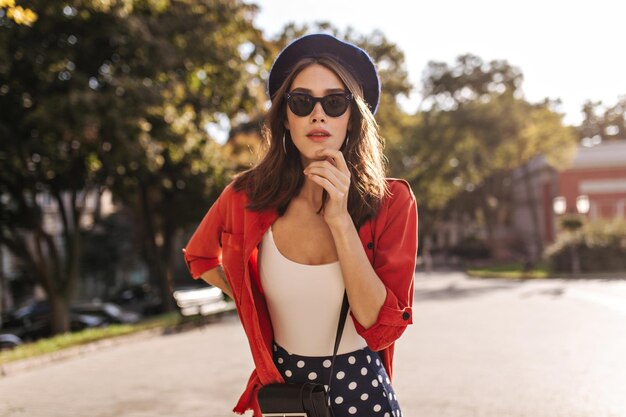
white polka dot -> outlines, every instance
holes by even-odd
[[[275,352],[276,350],[277,352],[277,347],[275,344],[273,348]]]
[[[340,371],[336,374],[336,378],[340,380],[344,378],[345,374],[343,371]]]
[[[343,399],[342,397],[338,397],[335,399],[335,403],[338,404],[339,404],[343,403]]]
[[[309,372],[308,379],[311,380],[315,380],[317,378],[317,374],[315,372],[311,372],[310,374]]]
[[[348,359],[349,364],[355,364],[356,360],[354,356],[350,356]]]
[[[286,370],[285,373],[285,374],[287,377],[291,377],[292,376],[292,372],[290,370]]]
[[[357,411],[356,407],[350,407],[348,411],[349,413],[354,415],[355,413],[356,415]]]
[[[380,366],[380,362],[379,359],[375,359],[377,360],[375,361],[377,366]]]
[[[377,387],[379,384],[377,380],[375,379],[373,380],[372,381],[372,385],[373,387]]]
[[[390,384],[390,380],[387,376],[385,379],[387,384]]]
[[[355,382],[351,382],[348,386],[349,389],[352,390],[356,389],[357,385],[357,383]]]
[[[387,411],[384,415],[384,417],[390,417],[389,413]]]
[[[305,366],[305,362],[301,360],[297,362],[297,367],[299,368],[303,368]]]
[[[380,411],[382,407],[378,404],[376,404],[373,408],[374,411],[376,412]]]
[[[383,396],[386,397],[387,397],[387,395],[385,391],[383,391]]]
[[[366,356],[368,363],[371,363],[371,359],[370,355],[368,355]]]
[[[381,375],[377,375],[379,376],[377,377],[380,383],[384,382],[383,381],[383,379]]]
[[[280,364],[284,363],[284,362],[283,358],[278,358],[277,362]]]
[[[362,399],[360,400],[366,401],[368,398],[369,397],[367,393],[363,393],[365,394],[362,394],[360,398]]]
[[[363,367],[361,370],[361,374],[364,375],[366,375],[368,371],[366,367]]]
[[[323,362],[323,366],[326,368],[330,368],[331,366],[331,360],[326,360]]]

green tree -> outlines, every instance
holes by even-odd
[[[437,62],[429,63],[423,82],[424,103],[429,109],[417,113],[415,127],[406,146],[406,174],[417,194],[422,196],[426,203],[423,209],[433,221],[432,225],[446,213],[445,206],[462,193],[472,193],[473,199],[464,198],[464,208],[473,217],[479,216],[484,221],[488,233],[492,235],[497,221],[507,216],[498,215],[498,211],[507,210],[506,203],[511,201],[507,178],[513,169],[525,166],[534,156],[543,155],[555,164],[563,163],[576,142],[571,130],[562,125],[561,116],[553,110],[555,103],[548,101],[534,105],[524,100],[520,89],[523,78],[521,71],[502,60],[487,62],[474,55],[464,55],[459,57],[453,66]],[[534,219],[535,237],[539,235],[539,221]]]
[[[611,106],[606,106],[600,101],[587,101],[583,106],[582,111],[584,118],[580,126],[577,127],[577,132],[580,139],[581,140],[603,141],[626,139],[626,95],[621,97],[615,105]]]
[[[253,88],[264,52],[260,32],[251,24],[256,8],[234,0],[140,0],[82,1],[38,0],[28,4],[39,17],[33,27],[21,26],[5,17],[0,17],[0,160],[0,242],[22,261],[47,292],[52,308],[55,332],[68,329],[68,303],[75,294],[80,273],[81,229],[88,228],[87,197],[112,188],[116,198],[134,209],[144,243],[142,253],[167,305],[171,307],[169,287],[172,234],[178,228],[200,217],[225,182],[226,171],[218,147],[205,131],[208,123],[251,111],[257,103]],[[48,224],[55,212],[62,227],[59,235]],[[48,214],[43,203],[48,198],[54,202],[55,210]]]

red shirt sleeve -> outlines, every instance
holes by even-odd
[[[366,329],[353,318],[357,332],[364,338],[371,349],[377,351],[384,349],[390,345],[401,336],[408,324],[412,324],[412,309],[414,278],[417,250],[417,207],[415,198],[411,189],[406,181],[394,181],[390,188],[392,195],[388,204],[385,223],[374,244],[374,270],[385,286],[387,291],[386,298],[375,323]]]
[[[187,245],[183,250],[184,258],[188,269],[194,279],[200,278],[201,274],[222,264],[222,259],[221,236],[223,230],[224,208],[224,202],[228,188],[226,188],[208,211],[189,241]]]

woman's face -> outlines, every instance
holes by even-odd
[[[341,116],[335,117],[328,116],[323,109],[321,103],[317,101],[311,113],[305,116],[299,116],[293,113],[287,104],[287,119],[285,123],[286,128],[290,131],[291,137],[302,158],[303,166],[307,166],[311,161],[325,159],[316,155],[317,150],[324,148],[340,149],[346,137],[348,131],[351,112],[351,105]],[[322,97],[332,93],[349,93],[340,79],[333,71],[319,64],[312,64],[304,69],[294,78],[289,93],[305,93],[315,97]]]

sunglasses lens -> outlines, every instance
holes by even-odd
[[[332,117],[336,117],[340,116],[347,110],[348,104],[348,100],[345,95],[333,94],[324,97],[322,101],[322,106],[326,114]]]
[[[311,113],[314,107],[314,103],[313,99],[310,95],[304,94],[292,94],[288,101],[289,106],[292,112],[298,116],[305,116]]]
[[[315,98],[308,94],[300,93],[287,94],[287,100],[289,107],[294,114],[301,117],[309,115],[313,110],[316,103],[320,100],[324,112],[329,116],[334,117],[338,117],[344,114],[348,107],[351,96],[347,96],[344,94],[332,94],[319,98]]]

